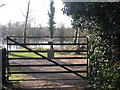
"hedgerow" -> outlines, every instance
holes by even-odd
[[[119,36],[120,35],[114,34],[115,35],[111,35],[107,34],[109,35],[99,35],[99,36],[97,35],[92,39],[90,41],[89,60],[90,58],[90,70],[89,79],[89,83],[88,87],[92,89],[99,90],[108,90],[110,89],[115,90],[120,89],[120,78],[119,69],[120,65],[119,67],[120,58],[118,57],[119,55],[119,50],[118,52],[119,47],[119,43],[118,39],[120,39]]]

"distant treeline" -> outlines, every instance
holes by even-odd
[[[7,36],[23,36],[24,28],[24,23],[17,22],[12,24],[10,23],[7,25],[0,25],[0,31],[1,33],[0,38],[5,38]],[[28,23],[27,32],[27,36],[49,36],[49,34],[48,27],[43,27],[40,25],[37,27],[33,27],[29,24]],[[65,28],[64,25],[60,25],[62,26],[55,28],[54,36],[60,36],[61,38],[60,41],[62,42],[66,39],[64,39],[61,37],[67,36],[75,36],[75,30],[72,28]],[[85,32],[81,32],[82,37],[83,35],[87,35],[87,33]],[[68,38],[67,41],[69,40]]]

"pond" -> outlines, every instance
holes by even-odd
[[[37,48],[50,49],[50,45],[30,45],[27,47],[33,48]],[[24,48],[18,45],[9,45],[8,48],[8,50],[14,50],[21,49]],[[0,40],[0,46],[5,46],[3,47],[7,48],[7,44],[6,40]],[[61,48],[61,45],[54,45],[54,48],[58,49]],[[38,42],[36,43],[49,43],[46,41],[40,41]],[[35,43],[37,42],[35,41],[31,41],[28,43]],[[67,46],[62,46],[62,48],[65,48]],[[55,42],[58,43],[60,42]]]

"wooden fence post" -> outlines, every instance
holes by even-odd
[[[6,68],[7,63],[6,65],[7,60],[6,55],[6,49],[5,48],[1,48],[2,50],[2,83],[3,85],[7,83],[6,70],[7,66]]]
[[[49,51],[48,49],[48,58],[50,59],[54,58],[54,50],[50,49]]]
[[[53,43],[53,39],[49,39],[51,40],[47,43],[50,45],[50,50],[48,50],[48,58],[50,59],[54,58],[54,54]]]
[[[0,90],[2,90],[2,50],[0,46]]]

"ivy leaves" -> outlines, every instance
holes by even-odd
[[[93,39],[95,40],[91,40],[90,43],[91,44],[90,47],[90,51],[89,55],[90,61],[90,66],[91,68],[89,82],[89,88],[91,88],[99,90],[114,89],[120,88],[119,87],[118,83],[119,81],[120,76],[119,74],[116,66],[114,65],[113,67],[111,63],[111,57],[110,59],[108,58],[109,54],[108,50],[109,51],[110,51],[109,48],[111,46],[107,45],[107,44],[104,39],[104,41],[100,38],[102,37],[97,37],[95,38]]]

